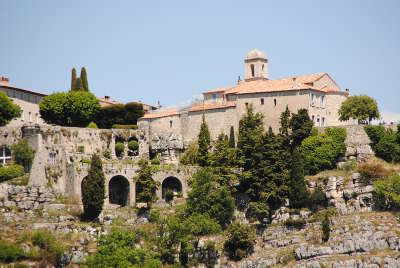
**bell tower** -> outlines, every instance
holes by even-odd
[[[252,49],[247,55],[244,61],[245,63],[245,81],[262,80],[267,80],[268,78],[268,61],[264,53],[256,49]]]

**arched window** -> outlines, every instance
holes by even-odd
[[[252,64],[250,65],[251,69],[252,76],[253,78],[255,74],[254,69],[254,64]]]
[[[260,101],[261,105],[264,105],[264,98],[261,98]]]
[[[49,165],[55,166],[56,164],[56,153],[53,151],[49,153],[49,160],[48,158]]]

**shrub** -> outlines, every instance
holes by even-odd
[[[103,156],[107,159],[111,159],[112,157],[110,149],[105,149],[103,153]]]
[[[115,145],[115,152],[117,156],[118,157],[122,157],[125,149],[125,147],[124,143],[120,142],[117,142]]]
[[[160,163],[161,163],[159,158],[158,155],[152,159],[150,160],[152,161],[150,161],[152,165],[160,165]]]
[[[184,165],[196,165],[198,161],[198,144],[194,142],[191,142],[188,147],[181,156],[180,159],[180,163]]]
[[[152,223],[157,223],[160,219],[160,211],[158,210],[153,210],[153,208],[150,212],[149,217],[149,221]]]
[[[53,234],[46,230],[39,230],[34,233],[31,239],[33,244],[34,245],[47,252],[51,255],[50,256],[46,254],[44,257],[46,261],[50,261],[58,267],[60,267],[62,261],[62,257],[64,253],[65,249],[65,248],[62,244],[58,243],[58,242]]]
[[[363,183],[368,184],[375,179],[384,178],[388,177],[390,175],[390,171],[386,169],[383,165],[375,161],[368,161],[370,162],[361,163],[358,165],[357,170],[360,174]]]
[[[216,234],[221,232],[221,227],[218,222],[214,219],[210,218],[211,217],[207,214],[201,214],[195,213],[197,214],[193,214],[188,217],[183,221],[183,225],[185,232],[194,236],[202,236]]]
[[[396,209],[396,210],[400,208],[400,175],[394,173],[390,178],[377,180],[374,183],[374,187],[375,191],[373,194],[374,205],[379,209],[383,210]]]
[[[130,141],[129,141],[128,145],[128,149],[132,151],[137,151],[139,148],[139,144],[136,140],[132,140]]]
[[[322,228],[323,234],[322,239],[325,243],[326,242],[329,240],[330,234],[330,223],[328,215],[328,213],[325,213],[325,216],[323,221],[322,222]]]
[[[256,238],[254,229],[249,225],[240,224],[234,223],[228,229],[227,235],[227,239],[224,244],[224,248],[229,257],[230,258],[236,261],[241,259],[247,256],[252,253],[254,248]]]
[[[10,98],[3,92],[0,92],[0,126],[4,126],[8,124],[13,118],[17,118],[20,117],[21,113],[22,113],[20,107],[12,102]]]
[[[400,146],[397,142],[397,137],[396,133],[391,130],[387,130],[384,135],[377,144],[375,149],[376,155],[389,162],[399,162],[400,160]]]
[[[29,172],[31,166],[33,161],[35,152],[33,150],[29,145],[26,139],[22,139],[17,143],[15,144],[11,147],[13,155],[14,161],[18,164],[24,167],[26,172]]]
[[[290,219],[287,219],[284,223],[285,226],[288,227],[294,227],[292,228],[300,229],[304,227],[306,223],[306,221],[305,220],[300,218],[298,219],[288,218]]]
[[[311,136],[305,139],[302,143],[300,147],[300,152],[304,161],[305,173],[310,174],[315,174],[323,170],[328,169],[333,169],[336,165],[336,161],[338,157],[344,154],[346,148],[344,143],[346,136],[346,130],[343,128],[327,128],[324,133],[319,134],[315,136]]]
[[[379,125],[380,126],[372,125],[366,125],[368,126],[364,126],[364,130],[365,130],[372,143],[371,142],[371,146],[375,151],[376,147],[376,146],[383,137],[384,136],[386,131],[384,127]]]
[[[22,176],[25,174],[24,171],[24,167],[20,165],[10,165],[6,166],[0,167],[0,182],[5,181],[18,177]]]
[[[28,254],[26,254],[22,248],[17,245],[13,244],[9,242],[0,240],[0,262],[13,262],[25,259],[29,257]]]
[[[167,202],[171,202],[173,200],[174,196],[174,195],[173,191],[169,190],[168,190],[165,195],[165,198]]]
[[[310,200],[309,202],[311,207],[313,207],[326,206],[327,200],[326,196],[321,186],[318,186],[310,196]]]
[[[262,224],[264,224],[268,223],[270,210],[268,204],[263,202],[250,202],[248,208],[246,212],[246,217],[252,221],[257,220]]]
[[[89,220],[92,220],[98,217],[102,210],[105,196],[105,176],[103,171],[101,159],[98,155],[94,154],[91,159],[91,163],[88,175],[82,182],[82,200],[84,211],[84,217]]]
[[[92,93],[83,91],[69,91],[68,93],[62,92],[58,93],[54,93],[43,98],[39,104],[41,116],[47,123],[66,126],[86,127],[95,118],[99,111],[100,107],[99,101]]]
[[[136,125],[128,125],[118,124],[114,124],[110,127],[113,129],[136,129],[139,127]]]
[[[97,124],[92,121],[93,122],[90,122],[87,126],[87,128],[98,129],[98,128]]]
[[[126,104],[119,104],[109,105],[101,108],[96,120],[96,123],[102,128],[114,128],[133,129],[137,129],[137,119],[144,115],[143,105],[140,103],[131,102]]]

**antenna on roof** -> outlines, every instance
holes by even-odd
[[[242,80],[241,79],[240,75],[239,74],[237,84],[240,84]]]

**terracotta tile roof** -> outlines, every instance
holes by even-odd
[[[224,92],[230,89],[231,88],[233,87],[220,87],[222,88],[218,88],[214,89],[204,92],[204,94],[213,93],[217,93]]]
[[[169,108],[162,110],[158,110],[152,111],[148,113],[147,113],[142,117],[140,118],[145,119],[150,119],[166,117],[171,116],[177,115],[179,114],[178,109],[174,108]]]
[[[198,103],[193,105],[189,110],[189,112],[193,112],[205,110],[219,109],[226,108],[235,107],[236,105],[237,104],[233,101],[226,101],[228,102],[224,102],[206,103]]]

